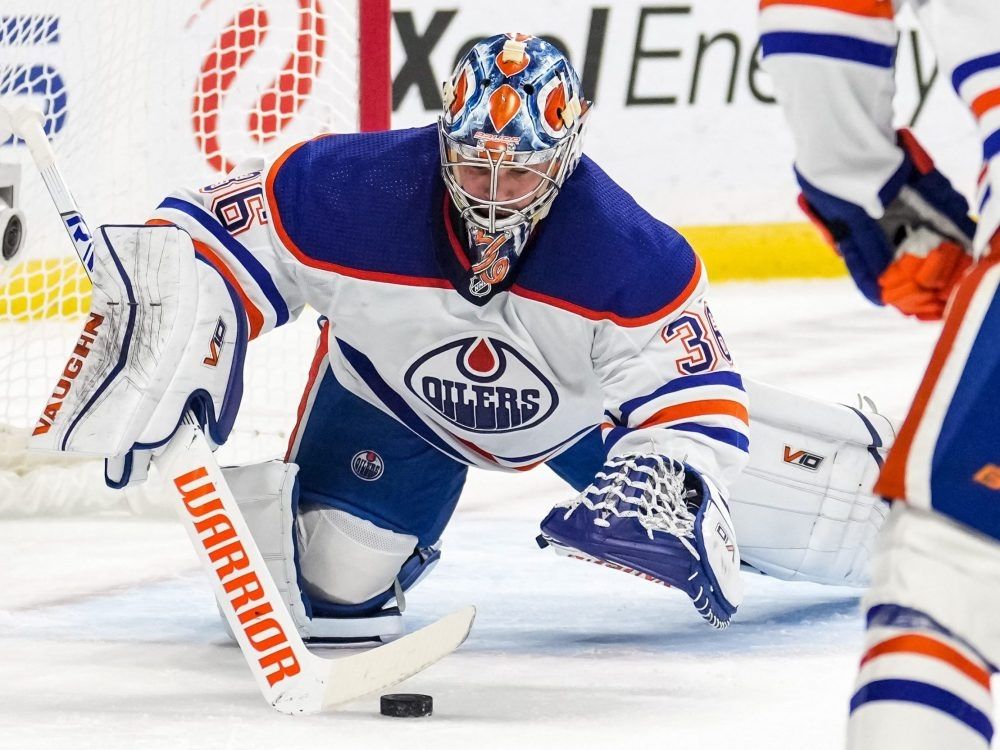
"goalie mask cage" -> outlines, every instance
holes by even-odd
[[[92,228],[102,223],[142,223],[172,188],[212,183],[248,156],[276,154],[291,144],[320,133],[386,129],[390,125],[389,0],[4,0],[0,13],[0,101],[8,106],[30,105],[44,112],[46,129],[68,183]],[[26,216],[26,242],[13,261],[0,261],[0,515],[25,515],[100,507],[109,495],[100,486],[100,466],[51,456],[25,454],[24,444],[64,366],[89,305],[89,285],[25,146],[11,137],[0,146],[0,194],[9,198],[7,175],[19,168],[16,203]],[[316,339],[315,314],[307,309],[298,322],[252,343],[247,357],[245,400],[224,457],[241,461],[282,455]]]

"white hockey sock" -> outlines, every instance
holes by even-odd
[[[847,747],[851,750],[871,750],[898,747],[920,750],[947,748],[951,750],[988,750],[993,732],[989,669],[979,657],[955,639],[931,627],[897,628],[875,627],[869,629],[851,706]]]

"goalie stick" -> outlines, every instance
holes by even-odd
[[[154,462],[177,496],[177,512],[209,577],[217,601],[266,700],[280,712],[291,714],[320,712],[390,686],[418,672],[457,649],[468,637],[476,609],[465,607],[417,631],[363,653],[328,660],[310,653],[299,635],[203,433],[193,416],[187,413],[177,431]],[[12,112],[0,105],[0,129],[11,131],[26,143],[87,274],[93,269],[93,246],[90,231],[57,166],[55,156],[42,127],[41,114],[24,107]]]

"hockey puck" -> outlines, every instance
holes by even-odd
[[[382,715],[394,717],[420,717],[432,715],[433,700],[430,695],[420,694],[388,694],[380,697],[380,710]]]

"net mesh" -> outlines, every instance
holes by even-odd
[[[177,186],[212,183],[248,156],[275,154],[292,143],[322,132],[356,132],[359,119],[359,0],[87,0],[5,0],[0,16],[0,103],[12,107],[29,105],[41,111],[61,169],[89,223],[143,223],[161,198]],[[89,305],[90,287],[25,147],[12,137],[0,143],[0,196],[14,200],[26,217],[26,244],[12,261],[0,261],[0,514],[22,506],[27,479],[58,475],[51,460],[32,459],[23,452],[23,440],[61,372]],[[252,344],[247,357],[245,404],[221,459],[248,461],[282,453],[316,339],[316,329],[308,310],[299,321]]]

